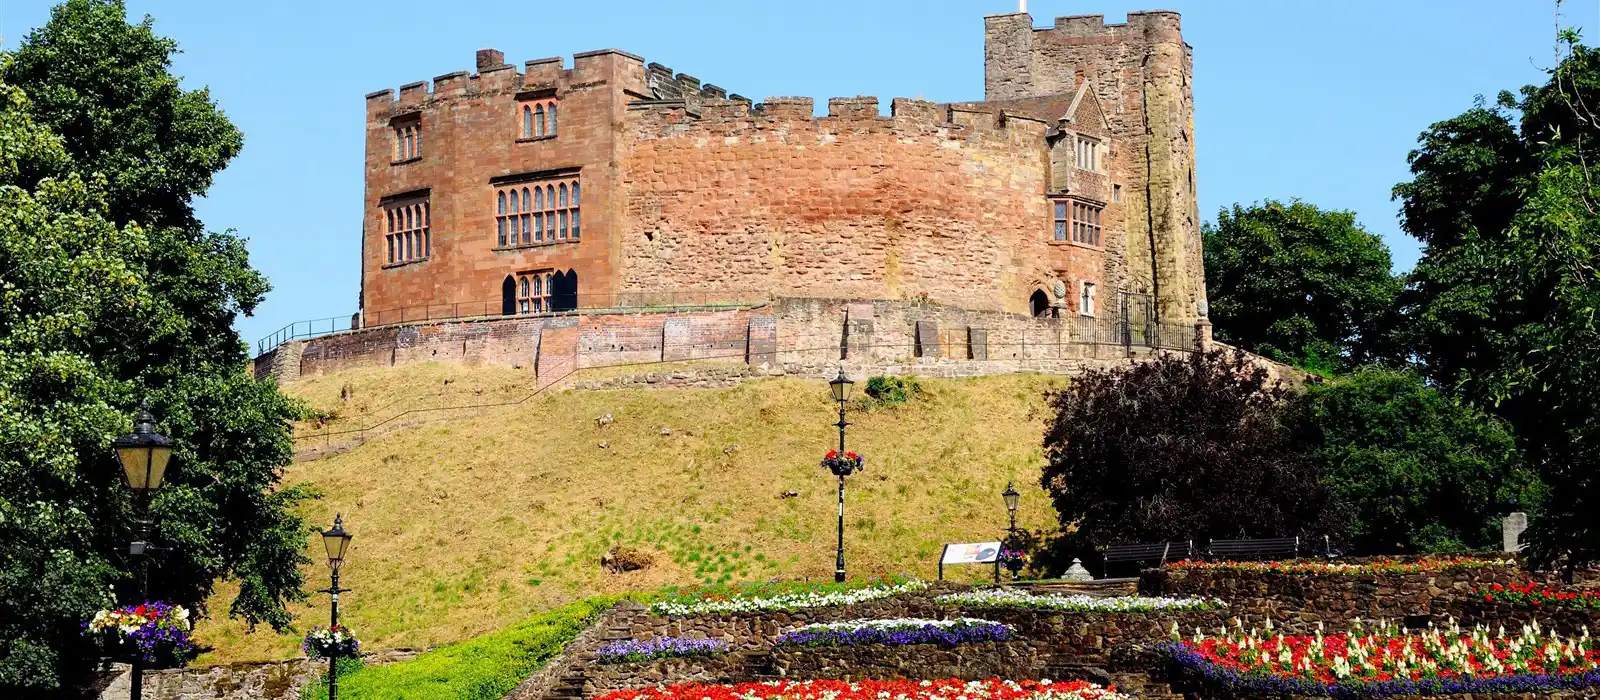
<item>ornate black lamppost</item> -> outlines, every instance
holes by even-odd
[[[139,510],[138,521],[139,539],[130,543],[129,554],[138,560],[141,604],[148,598],[148,557],[155,549],[148,540],[150,531],[149,504],[152,494],[161,486],[172,450],[171,440],[155,432],[155,418],[142,407],[134,416],[134,433],[116,439],[113,444],[123,468],[126,481],[135,494]],[[131,699],[142,700],[143,657],[136,649],[131,665]]]
[[[839,430],[839,445],[837,453],[824,460],[824,465],[838,477],[838,535],[836,559],[835,582],[845,581],[845,565],[843,543],[844,509],[845,477],[863,468],[863,461],[845,451],[845,427],[850,424],[845,420],[845,406],[853,382],[846,377],[841,366],[838,376],[829,382],[833,398],[839,403],[839,418],[836,424]]]
[[[338,610],[339,594],[350,590],[339,587],[339,571],[353,535],[342,528],[342,514],[338,514],[332,527],[321,535],[323,540],[331,573],[331,584],[329,588],[322,591],[331,594],[331,625],[334,629],[329,632],[334,633],[338,625]],[[337,664],[339,644],[333,643],[329,655],[329,700],[337,700]]]
[[[1020,498],[1020,493],[1015,490],[1012,483],[1008,482],[1007,489],[1001,494],[1009,515],[1009,525],[1007,529],[1007,544],[1002,549],[1015,553],[1018,545],[1017,537],[1016,516]],[[1012,575],[1014,581],[1022,567],[1022,560],[1013,555],[1007,560],[1006,564]]]

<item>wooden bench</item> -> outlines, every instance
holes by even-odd
[[[1300,541],[1298,537],[1281,538],[1226,540],[1212,540],[1207,551],[1208,558],[1219,559],[1253,560],[1274,559],[1291,559],[1299,556]]]
[[[1136,564],[1151,563],[1161,565],[1168,562],[1192,558],[1194,553],[1192,540],[1143,544],[1113,545],[1108,547],[1104,555],[1104,559],[1107,577],[1113,564],[1131,562]]]

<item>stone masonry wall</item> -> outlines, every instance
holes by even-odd
[[[300,690],[326,672],[328,662],[301,658],[278,662],[239,663],[206,667],[146,671],[143,690],[144,700],[294,700],[300,697]],[[126,700],[131,692],[127,665],[119,664],[109,674],[103,674],[101,683],[91,692],[79,697],[103,700]],[[370,665],[384,665],[407,660],[416,656],[418,651],[406,649],[363,654],[363,663]]]
[[[951,109],[916,100],[894,99],[890,118],[880,117],[877,97],[830,98],[827,117],[814,118],[811,98],[773,98],[754,108],[741,101],[707,101],[698,116],[680,105],[632,105],[624,134],[622,188],[625,202],[619,287],[623,289],[686,288],[766,290],[792,296],[904,299],[924,294],[938,302],[969,308],[1026,312],[1030,293],[1058,279],[1102,281],[1103,252],[1050,245],[1051,213],[1046,194],[1049,172],[1045,122],[992,109]]]
[[[695,311],[499,317],[372,327],[286,343],[255,362],[256,375],[284,381],[362,366],[391,366],[430,361],[472,365],[486,364],[533,369],[542,383],[559,380],[577,369],[639,364],[641,377],[654,371],[654,363],[703,362],[713,364],[745,364],[758,370],[745,376],[780,374],[820,375],[833,371],[842,360],[855,375],[974,376],[1019,371],[1077,374],[1087,369],[1119,366],[1163,350],[1186,350],[1195,346],[1194,328],[1131,326],[1132,346],[1123,346],[1123,330],[1112,319],[1042,318],[999,312],[974,311],[918,302],[781,299],[770,303],[715,311]]]

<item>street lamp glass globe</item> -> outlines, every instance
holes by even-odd
[[[1006,506],[1009,512],[1015,513],[1018,507],[1020,498],[1020,493],[1015,490],[1013,484],[1008,482],[1007,488],[1002,494]]]
[[[337,514],[333,526],[328,530],[322,533],[323,540],[330,568],[339,569],[345,556],[353,535],[342,528],[342,514]]]
[[[829,382],[834,401],[843,402],[849,399],[850,390],[854,382],[846,377],[841,366],[838,376]]]
[[[166,437],[154,432],[155,419],[149,412],[141,408],[134,417],[134,433],[115,439],[114,445],[128,485],[136,492],[143,493],[159,488],[164,478],[164,474],[172,452],[171,441]]]

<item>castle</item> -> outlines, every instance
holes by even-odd
[[[459,72],[366,95],[366,167],[359,327],[429,319],[498,316],[545,316],[570,310],[642,307],[688,298],[730,302],[777,298],[911,300],[980,311],[1208,328],[1195,191],[1190,49],[1182,39],[1177,12],[1130,12],[1126,24],[1106,24],[1101,16],[1062,17],[1041,30],[1025,12],[986,17],[984,100],[945,104],[895,98],[885,118],[875,97],[830,98],[826,117],[815,117],[811,98],[770,98],[759,104],[620,50],[577,53],[568,69],[558,57],[508,64],[499,50],[479,50],[475,73]]]

